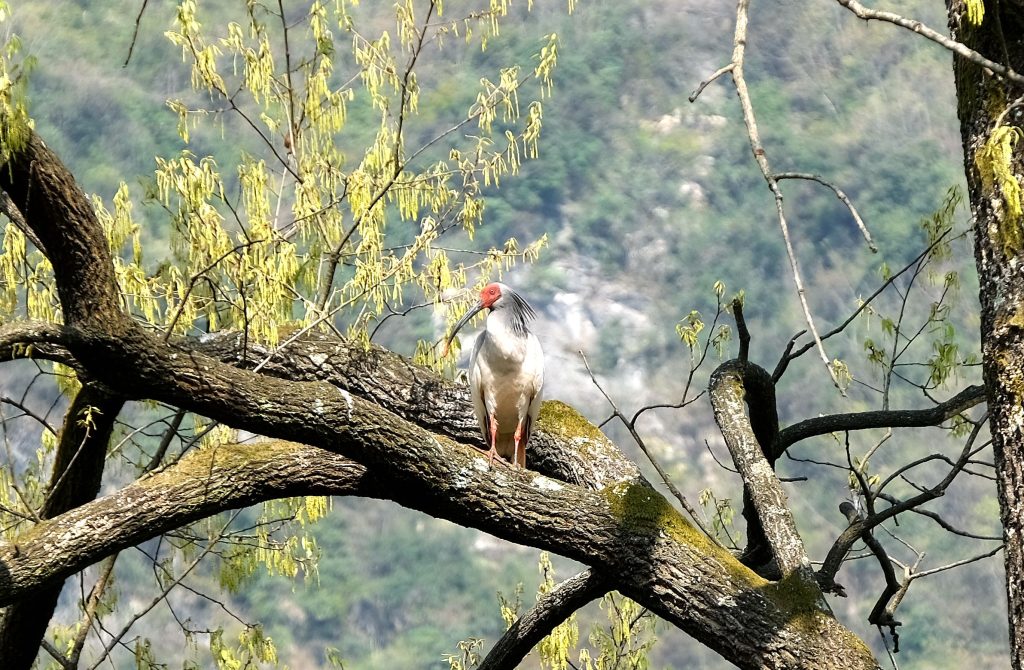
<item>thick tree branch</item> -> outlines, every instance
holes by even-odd
[[[108,321],[106,325],[111,329],[127,318],[120,312],[113,266],[105,236],[89,201],[58,158],[34,131],[29,130],[24,147],[4,147],[11,151],[10,158],[0,171],[0,189],[6,192],[42,245],[42,249],[53,265],[60,300],[66,324]],[[0,123],[10,123],[9,119],[0,117]]]
[[[472,415],[472,406],[467,387],[439,377],[428,369],[377,345],[366,346],[318,333],[307,333],[271,358],[260,370],[265,375],[293,381],[324,381],[380,406],[421,427],[454,440],[485,448],[476,422]],[[569,483],[599,489],[620,481],[639,482],[645,481],[637,465],[626,457],[615,445],[570,407],[561,403],[551,402],[545,406],[556,420],[540,425],[531,436],[527,459],[530,468]],[[271,354],[272,348],[250,342],[244,351],[240,333],[225,333],[177,343],[183,351],[198,351],[241,368],[250,369]],[[568,458],[562,434],[564,424],[586,429],[587,459]]]
[[[534,607],[514,622],[488,653],[476,670],[511,670],[518,667],[529,652],[535,646],[556,627],[583,606],[612,590],[612,582],[598,573],[588,569],[558,585],[554,590],[540,598]]]
[[[876,668],[865,648],[792,585],[776,585],[758,578],[692,528],[659,494],[643,486],[625,484],[601,493],[559,484],[531,472],[488,468],[485,458],[442,439],[424,445],[424,480],[417,485],[396,482],[337,454],[281,441],[213,448],[194,452],[177,464],[24,533],[14,545],[0,543],[0,604],[7,604],[117,551],[154,535],[221,511],[276,497],[303,495],[357,495],[392,499],[408,507],[601,566],[602,574],[613,575],[618,588],[744,668],[827,668],[835,654],[861,654],[852,667]],[[427,440],[420,429],[407,425],[406,431]],[[800,659],[791,654],[799,647]]]
[[[249,369],[274,354],[261,371],[267,376],[294,381],[324,381],[375,403],[432,432],[484,448],[472,411],[467,387],[439,377],[428,369],[377,345],[367,347],[315,332],[308,333],[279,351],[257,343],[245,342],[241,333],[225,332],[200,338],[171,341],[173,355],[186,355],[190,352],[199,352],[241,369]],[[589,430],[586,446],[590,458],[585,460],[566,458],[565,445],[557,433],[551,434],[540,428],[532,436],[528,456],[530,468],[570,483],[599,489],[619,481],[644,481],[638,467],[598,430]],[[0,361],[24,357],[52,360],[82,368],[65,346],[72,336],[64,326],[43,322],[19,322],[0,327]],[[548,406],[559,415],[559,421],[581,426],[587,422],[571,408],[558,402]]]
[[[752,416],[760,412],[775,412],[774,403],[755,402],[747,400],[752,417],[748,419],[744,411],[744,404],[749,392],[746,387],[761,385],[772,386],[770,375],[763,369],[750,363],[734,360],[720,365],[711,376],[709,391],[716,421],[720,427],[737,469],[752,500],[765,535],[784,578],[795,578],[817,594],[817,599],[826,607],[817,586],[801,537],[798,532],[783,489],[763,451],[762,444],[771,444],[771,419]],[[762,435],[756,435],[751,425],[761,426]]]
[[[78,367],[72,355],[63,345],[64,330],[61,325],[42,321],[20,321],[0,326],[0,362],[24,358],[36,358],[59,362],[74,367]]]

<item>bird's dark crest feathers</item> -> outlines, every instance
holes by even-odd
[[[534,311],[527,301],[512,289],[505,287],[501,295],[509,300],[508,305],[511,317],[510,322],[511,329],[516,336],[525,337],[528,332],[527,323],[536,316]]]

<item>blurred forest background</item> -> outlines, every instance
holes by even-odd
[[[687,96],[730,57],[735,6],[732,0],[581,0],[570,17],[563,0],[545,0],[507,24],[484,52],[452,41],[419,64],[424,91],[409,137],[428,139],[463,118],[477,80],[511,61],[529,65],[549,32],[558,32],[560,44],[553,96],[545,104],[540,156],[488,195],[485,224],[464,248],[483,252],[513,236],[523,244],[548,234],[549,244],[537,264],[517,268],[508,280],[530,299],[540,316],[537,328],[547,355],[547,397],[565,400],[599,423],[610,409],[584,369],[578,350],[584,350],[602,386],[628,414],[645,404],[678,401],[690,362],[675,326],[696,308],[708,319],[715,313],[714,281],[725,283],[726,297],[743,290],[754,359],[771,369],[790,338],[804,327],[769,193],[753,159],[731,87],[713,83],[693,105]],[[920,226],[964,180],[949,53],[890,26],[866,26],[831,0],[760,0],[752,5],[747,73],[764,143],[777,169],[819,173],[846,190],[870,227],[880,252],[869,252],[846,209],[829,190],[804,182],[785,183],[791,225],[815,316],[826,328],[839,323],[883,281],[882,267],[900,268],[926,246]],[[504,631],[497,593],[513,599],[520,584],[527,607],[540,581],[537,552],[384,503],[336,498],[332,512],[314,528],[320,553],[318,573],[297,582],[256,572],[221,602],[198,597],[218,581],[216,562],[191,577],[169,600],[196,630],[260,621],[290,669],[330,667],[330,655],[349,669],[448,667],[442,656],[470,637],[485,638],[484,650]],[[155,155],[175,155],[182,147],[167,99],[194,97],[180,53],[163,35],[174,17],[174,3],[148,3],[128,66],[124,66],[140,0],[59,1],[15,3],[13,27],[37,61],[28,89],[37,128],[89,192],[109,202],[123,179],[137,197],[153,175]],[[903,623],[898,660],[902,668],[1008,668],[1001,558],[997,557],[915,583],[897,616]],[[637,427],[688,498],[739,502],[739,480],[711,457],[727,458],[706,401],[684,409],[648,411]],[[845,399],[834,391],[820,363],[806,355],[782,381],[779,397],[783,425],[818,414],[876,408],[864,341],[877,336],[878,318],[863,320],[828,352],[846,362],[856,380]],[[846,523],[837,506],[850,495],[845,471],[783,459],[780,474],[809,479],[786,485],[811,555],[819,560]],[[851,597],[830,599],[840,618],[885,657],[878,635],[865,621],[883,583],[876,564],[854,560],[838,575]],[[994,483],[971,477],[930,507],[978,533],[999,534]],[[959,242],[949,268],[964,271],[952,319],[963,351],[977,351],[976,289],[969,242]],[[651,668],[724,668],[724,661],[664,624],[650,653]],[[932,568],[973,553],[962,541],[923,519],[903,519],[900,526]],[[156,592],[145,552],[127,552],[117,564],[118,599],[126,613],[149,602]],[[437,340],[443,333],[425,309],[388,321],[376,339],[396,351],[412,355],[417,337]],[[159,606],[132,630],[151,639],[155,655],[177,667],[185,656],[170,608]],[[191,147],[198,154],[230,155],[249,141],[236,118],[226,117],[223,133],[206,131]],[[157,264],[168,241],[166,213],[155,206],[141,209],[148,262]],[[941,29],[946,24],[943,3],[913,0],[894,9]],[[795,457],[844,461],[841,443],[827,436],[797,446]],[[368,110],[354,109],[341,144],[358,148],[378,122]],[[945,436],[925,429],[891,441],[901,460]],[[244,2],[203,4],[207,26],[225,22]],[[360,12],[380,16],[377,31],[394,30],[390,3],[366,2]],[[627,433],[611,422],[605,427],[620,446],[648,467]],[[606,619],[596,603],[580,614],[581,638]],[[895,397],[895,406],[926,407],[920,394]],[[569,577],[580,567],[555,557],[558,578]],[[943,397],[976,380],[959,376]],[[969,215],[962,207],[954,214],[962,231]],[[67,588],[68,614],[78,588]],[[873,467],[884,474],[884,453]],[[696,377],[704,385],[711,364]],[[877,309],[899,309],[897,299]]]

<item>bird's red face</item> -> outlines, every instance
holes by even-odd
[[[484,308],[491,308],[495,302],[501,297],[501,291],[499,283],[490,283],[481,290],[480,297],[480,305]]]

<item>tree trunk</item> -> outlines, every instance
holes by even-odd
[[[1020,185],[1024,171],[1024,145],[1019,134],[1023,115],[1022,88],[995,76],[980,65],[956,57],[954,69],[969,198],[975,226],[975,253],[980,285],[982,351],[1004,538],[1012,668],[1024,669],[1024,503],[1024,287],[1024,236],[1021,232],[1024,219],[1020,212]],[[1019,0],[985,1],[985,16],[980,27],[970,24],[963,0],[947,2],[952,36],[990,59],[1024,72],[1024,10]],[[987,151],[1001,127],[1013,127],[1002,144],[1007,153],[998,157]],[[996,172],[999,163],[1005,171],[1001,177]]]

